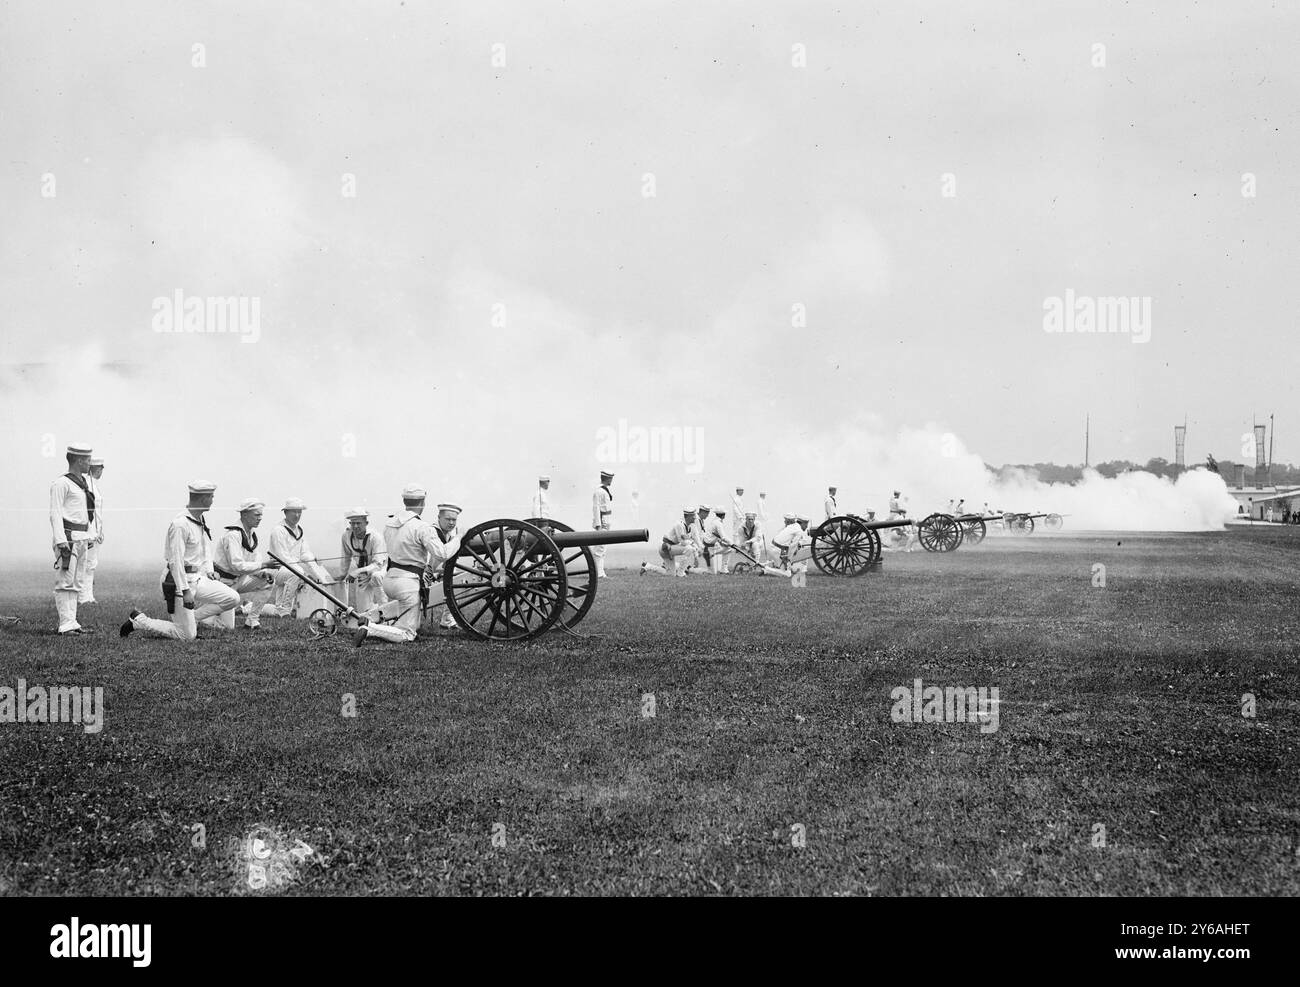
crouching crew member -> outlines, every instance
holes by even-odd
[[[726,509],[720,506],[702,527],[704,532],[704,539],[710,553],[710,567],[713,574],[730,574],[729,561],[733,544],[728,538],[726,527]]]
[[[270,553],[304,571],[320,585],[331,585],[335,580],[318,562],[305,537],[305,532],[300,523],[301,517],[306,507],[300,498],[288,498],[283,508],[284,522],[273,529],[270,536]],[[300,578],[282,567],[275,574],[276,592],[275,601],[277,616],[292,617],[296,615],[297,597],[304,584]]]
[[[55,569],[54,601],[58,618],[58,634],[75,635],[86,633],[77,620],[77,606],[84,586],[88,547],[94,536],[92,528],[96,515],[94,494],[84,475],[89,468],[92,450],[87,444],[74,443],[66,448],[67,473],[51,482],[49,517],[52,531]]]
[[[431,566],[437,569],[460,550],[460,537],[454,526],[461,508],[450,504],[439,505],[439,525],[431,524],[422,519],[427,495],[425,489],[417,485],[408,485],[402,492],[404,509],[388,519],[383,532],[387,556],[387,567],[382,586],[390,601],[379,609],[387,616],[396,617],[392,624],[380,624],[367,616],[353,637],[353,643],[359,647],[369,636],[384,642],[404,643],[416,640],[421,620],[421,588],[425,570]]]
[[[171,621],[150,618],[138,609],[133,609],[118,633],[124,637],[137,630],[156,636],[185,641],[195,641],[198,624],[227,629],[233,627],[233,612],[239,603],[239,595],[233,588],[217,581],[213,566],[212,536],[204,518],[214,499],[215,485],[206,481],[189,484],[189,501],[187,509],[175,517],[168,527],[164,547],[167,568],[162,578],[162,591]]]
[[[260,549],[257,531],[264,514],[264,502],[257,498],[247,498],[238,505],[240,524],[226,526],[221,537],[216,540],[213,552],[213,569],[220,581],[234,590],[239,596],[239,605],[233,613],[243,617],[243,627],[254,631],[260,627],[260,616],[278,616],[278,610],[271,601],[276,566],[269,564]]]
[[[696,519],[696,510],[692,507],[685,507],[682,514],[682,520],[673,525],[662,539],[659,551],[661,562],[657,565],[642,563],[641,574],[683,576],[695,563],[697,555],[697,545],[695,533]]]
[[[347,526],[342,535],[342,570],[339,577],[351,597],[350,604],[355,610],[363,612],[382,605],[388,600],[382,584],[387,561],[387,550],[382,536],[368,526],[368,513],[363,506],[349,510],[345,516]]]

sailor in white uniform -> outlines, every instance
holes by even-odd
[[[364,621],[352,638],[358,648],[369,638],[392,643],[407,643],[416,639],[421,621],[421,588],[426,569],[433,568],[435,572],[460,550],[460,537],[455,524],[462,509],[454,504],[438,504],[439,522],[433,525],[422,518],[428,492],[421,486],[413,484],[402,489],[403,510],[388,519],[382,531],[388,559],[383,588],[390,601],[371,613],[383,612],[386,617],[395,617],[395,622],[382,624],[372,617],[362,617]]]
[[[828,489],[828,494],[824,502],[825,519],[829,519],[839,514],[837,502],[837,486],[830,486]]]
[[[84,443],[73,443],[66,448],[68,472],[51,482],[49,517],[52,532],[55,572],[54,599],[58,621],[57,631],[61,635],[77,635],[90,632],[82,627],[77,619],[78,602],[85,584],[88,548],[95,535],[93,527],[97,514],[93,490],[85,476],[90,464],[93,449]]]
[[[363,506],[348,510],[345,516],[347,525],[341,537],[342,567],[339,579],[351,596],[350,606],[362,612],[384,605],[388,599],[382,584],[387,565],[387,549],[383,537],[368,525],[368,512]]]
[[[611,487],[614,474],[607,471],[600,471],[600,485],[593,494],[592,523],[594,530],[609,530],[612,526],[612,504],[613,498]],[[606,545],[593,545],[591,550],[597,565],[596,578],[606,577],[605,566]]]
[[[641,568],[641,574],[677,576],[684,576],[694,564],[697,556],[696,525],[696,508],[690,506],[683,508],[682,519],[674,524],[663,537],[659,549],[660,563],[656,565],[643,562]]]
[[[538,476],[538,489],[531,498],[529,518],[551,519],[549,492],[550,477],[546,475]]]
[[[92,604],[97,602],[94,596],[94,581],[99,559],[100,547],[104,540],[104,525],[103,500],[99,482],[104,470],[104,458],[92,456],[85,479],[96,504],[95,516],[91,524],[92,537],[88,540],[86,548],[86,562],[82,587],[79,594],[78,604]]]
[[[273,528],[269,538],[269,553],[303,571],[321,585],[330,585],[335,581],[326,569],[318,564],[300,523],[301,517],[306,508],[304,502],[298,498],[289,498],[283,507],[284,521]],[[275,605],[279,617],[292,617],[296,615],[297,597],[304,584],[300,578],[282,567],[275,576],[276,588]]]
[[[188,508],[171,520],[164,542],[166,568],[161,581],[163,595],[171,620],[152,619],[137,609],[132,609],[129,618],[118,631],[123,638],[137,630],[156,636],[184,641],[196,640],[198,624],[225,629],[234,628],[234,609],[239,605],[239,595],[233,588],[218,581],[213,566],[212,535],[203,517],[211,509],[216,487],[210,482],[190,483]]]
[[[260,546],[257,531],[264,514],[264,501],[254,497],[242,500],[238,507],[239,524],[226,526],[222,534],[214,543],[213,569],[220,581],[235,590],[239,597],[239,604],[233,615],[242,616],[244,629],[255,630],[260,628],[260,617],[264,615],[277,616],[279,610],[270,602],[275,574],[275,567],[270,567]]]

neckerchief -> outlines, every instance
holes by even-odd
[[[95,496],[81,475],[70,472],[64,475],[69,479],[83,491],[87,502],[87,506],[88,520],[93,521],[95,517],[95,513],[96,501]]]
[[[210,530],[203,519],[197,518],[188,513],[185,515],[185,519],[199,526],[207,537],[210,542],[212,537]]]
[[[256,531],[246,531],[241,524],[240,525],[228,526],[224,530],[231,531],[236,531],[240,533],[241,544],[245,552],[252,552],[256,550],[258,546],[258,540]]]
[[[286,524],[282,525],[295,541],[301,540],[303,536],[301,532],[295,533],[293,529]]]

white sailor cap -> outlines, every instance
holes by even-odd
[[[403,500],[424,500],[427,496],[427,490],[418,484],[408,484],[402,490],[401,495]]]
[[[89,444],[79,442],[70,444],[67,447],[66,454],[76,456],[91,456],[93,451]]]
[[[613,478],[615,474],[611,472],[605,470],[601,470],[600,475],[602,479],[608,478],[611,479]]]
[[[550,475],[541,475],[537,478],[539,483],[544,482],[550,482]]]
[[[243,499],[239,504],[237,510],[241,513],[259,508],[264,508],[265,504],[260,498],[252,497]]]
[[[832,485],[828,486],[828,491],[834,491],[838,489],[838,485]]]
[[[105,464],[103,457],[92,457],[90,460],[90,464],[92,467],[97,466],[104,466]]]
[[[701,502],[698,506],[700,510],[711,511],[713,508],[709,505],[705,503]]]
[[[797,519],[797,515],[792,513],[785,513],[783,516],[783,520],[787,523],[792,523]]]
[[[306,508],[304,501],[300,498],[292,497],[286,500],[282,510],[305,510]]]
[[[698,509],[694,506],[689,505],[684,507],[682,513],[685,514],[695,514]]]
[[[713,509],[713,513],[718,516],[722,517],[726,515],[726,510],[724,506],[720,506]]]
[[[216,484],[208,481],[195,481],[188,484],[188,493],[193,494],[215,493],[216,488]]]
[[[457,515],[462,512],[462,507],[458,505],[450,503],[441,503],[437,505],[437,510],[440,512],[446,511],[453,512]]]
[[[744,516],[747,520],[750,519],[756,519],[757,515],[756,512],[746,512]]]
[[[364,507],[354,507],[345,512],[345,519],[349,520],[359,518],[368,519],[368,510]]]
[[[804,515],[800,514],[796,516],[796,521],[801,522],[808,522],[809,518]]]

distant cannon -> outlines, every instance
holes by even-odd
[[[981,544],[987,536],[988,528],[991,523],[1003,523],[1003,515],[983,515],[976,513],[957,515],[955,519],[963,527],[963,538],[962,543],[974,546]]]
[[[1036,520],[1042,520],[1044,529],[1050,531],[1056,531],[1062,528],[1064,515],[1043,512],[1033,513],[1013,513],[1009,512],[1003,515],[1003,521],[1007,531],[1012,534],[1021,535],[1028,535],[1034,533]]]

